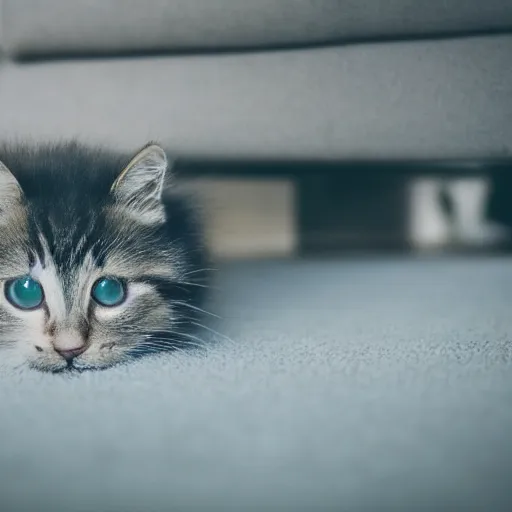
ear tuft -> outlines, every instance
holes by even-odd
[[[162,201],[165,175],[168,167],[167,157],[163,149],[155,144],[148,144],[136,154],[112,185],[111,192],[114,196],[116,201],[141,223],[148,224],[157,224],[165,221],[165,211]]]

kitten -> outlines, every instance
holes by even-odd
[[[100,150],[85,148],[76,142],[36,148],[18,147],[0,149],[0,359],[15,356],[16,360],[38,370],[56,372],[69,369],[94,369],[105,368],[147,353],[182,346],[196,338],[189,331],[197,321],[206,286],[197,282],[206,270],[205,255],[194,214],[185,201],[166,192],[164,187],[169,165],[164,151],[156,144],[148,144],[131,159]]]

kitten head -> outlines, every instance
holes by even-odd
[[[0,360],[9,357],[40,370],[59,371],[72,367],[77,369],[104,368],[142,354],[179,345],[195,317],[201,298],[201,286],[193,282],[204,267],[199,235],[186,204],[164,192],[169,165],[164,151],[155,144],[146,146],[130,160],[98,150],[89,150],[75,144],[34,149],[20,148],[0,151]]]

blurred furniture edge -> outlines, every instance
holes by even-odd
[[[157,140],[177,157],[183,175],[293,176],[297,192],[296,206],[290,206],[282,226],[297,223],[298,234],[276,235],[271,240],[287,240],[286,248],[298,246],[301,253],[346,249],[409,249],[410,241],[407,212],[411,213],[407,179],[412,174],[483,174],[509,167],[512,154],[512,3],[507,0],[434,0],[425,3],[406,0],[317,0],[254,0],[248,3],[237,0],[177,0],[125,1],[0,0],[0,141],[31,139],[35,141],[73,138],[132,152],[148,140]],[[364,175],[364,187],[354,178],[347,179],[341,171]],[[243,225],[229,239],[239,241]],[[265,232],[270,223],[266,221],[258,229]],[[267,191],[260,199],[269,202]]]
[[[278,2],[263,0],[242,3],[236,0],[145,2],[112,2],[2,0],[0,38],[3,56],[0,65],[0,140],[10,140],[29,137],[36,140],[77,137],[88,142],[107,144],[123,150],[132,150],[149,139],[156,139],[180,157],[206,161],[344,162],[365,160],[406,161],[489,161],[509,159],[512,152],[512,4],[507,0],[460,0],[413,3],[403,0],[366,0],[362,2],[289,0]]]

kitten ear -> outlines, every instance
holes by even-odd
[[[7,166],[0,161],[0,210],[4,210],[16,204],[20,203],[23,193],[18,182]]]
[[[166,154],[161,147],[155,144],[149,144],[139,151],[117,178],[112,186],[111,191],[117,202],[123,206],[138,220],[145,224],[157,224],[165,221],[165,210],[162,201],[162,195],[165,175],[168,165]]]

